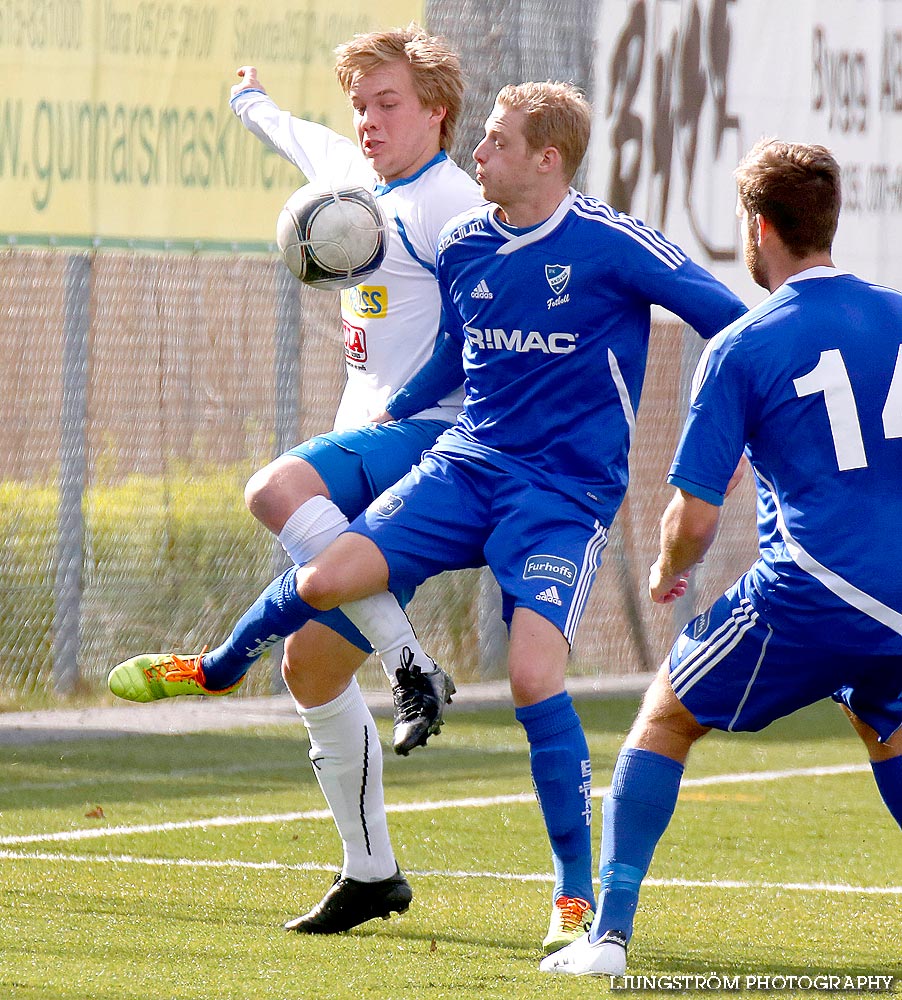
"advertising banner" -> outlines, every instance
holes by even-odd
[[[257,65],[263,85],[282,107],[348,133],[350,108],[333,75],[333,47],[355,33],[422,19],[423,0],[382,0],[377,7],[359,0],[336,0],[328,5],[305,0],[138,0],[0,0],[0,58],[6,72],[0,106],[0,189],[3,205],[0,240],[8,245],[111,246],[184,249],[256,249],[273,244],[276,214],[287,195],[304,180],[295,168],[269,152],[240,126],[228,107],[229,92],[241,64]]]
[[[599,10],[596,65],[596,114],[590,158],[590,191],[662,230],[752,303],[762,297],[746,273],[740,255],[733,172],[740,157],[761,137],[819,143],[831,149],[843,169],[844,205],[833,257],[837,265],[866,278],[899,286],[902,278],[902,0],[603,0]]]

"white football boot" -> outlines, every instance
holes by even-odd
[[[609,930],[596,941],[591,942],[587,933],[562,949],[544,958],[540,964],[540,971],[581,975],[599,975],[622,976],[626,970],[627,939],[625,933],[615,930]]]

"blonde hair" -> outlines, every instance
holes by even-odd
[[[441,38],[427,34],[420,26],[413,22],[406,27],[359,34],[336,48],[335,72],[345,95],[349,93],[357,78],[389,63],[405,60],[411,69],[416,93],[423,108],[444,107],[445,113],[441,128],[440,141],[441,149],[450,148],[462,106],[464,86],[459,56]]]
[[[752,216],[760,214],[771,223],[788,250],[799,259],[814,253],[830,251],[837,227],[841,204],[841,173],[839,165],[829,150],[821,145],[793,143],[772,139],[761,139],[745,156],[735,171],[740,205]]]
[[[497,94],[496,103],[509,109],[523,111],[525,115],[524,135],[530,149],[538,150],[551,145],[560,151],[563,166],[568,183],[578,169],[587,149],[591,125],[591,106],[581,91],[573,83],[549,82],[530,82],[506,86]]]

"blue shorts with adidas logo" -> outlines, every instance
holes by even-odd
[[[509,625],[515,607],[526,607],[549,619],[571,643],[600,565],[607,531],[587,509],[566,495],[463,456],[430,450],[410,473],[380,496],[349,528],[374,540],[389,565],[391,590],[406,590],[445,570],[489,566],[499,584],[503,598],[502,615]]]
[[[702,725],[726,731],[759,731],[777,719],[828,697],[842,703],[876,731],[883,742],[902,726],[902,656],[878,656],[830,649],[828,635],[823,646],[784,636],[772,629],[752,605],[745,575],[708,610],[687,623],[668,655],[671,686],[680,701]]]

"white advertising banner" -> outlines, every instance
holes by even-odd
[[[733,172],[742,154],[762,136],[817,143],[830,147],[842,167],[844,203],[833,254],[836,265],[875,281],[902,287],[902,0],[602,0],[599,10],[596,63],[596,103],[587,190],[660,229],[751,303],[762,298],[741,263]]]

